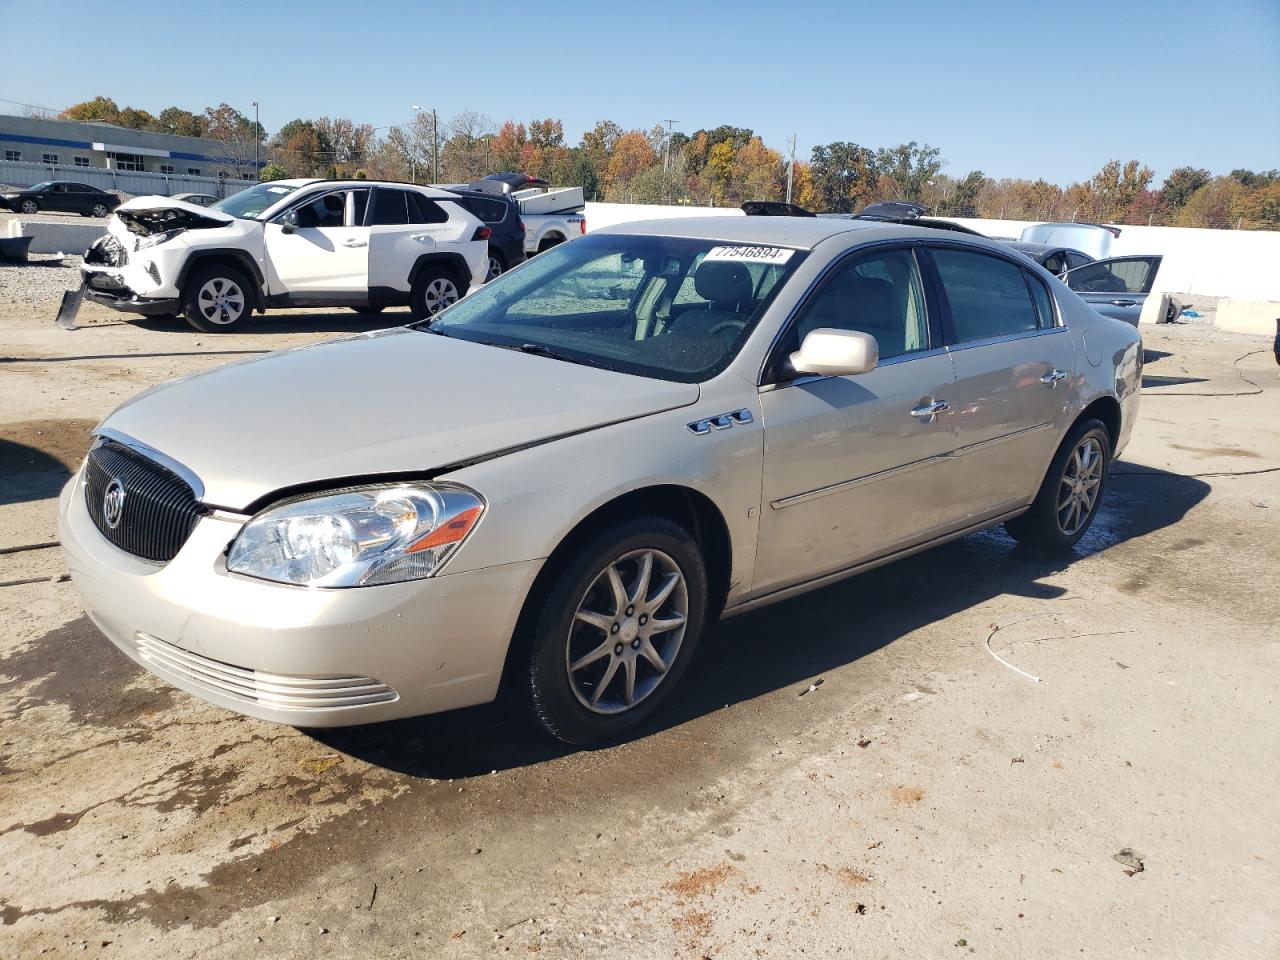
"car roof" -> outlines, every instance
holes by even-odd
[[[1027,253],[1040,254],[1048,253],[1052,251],[1067,251],[1093,259],[1087,254],[1074,248],[1059,245],[1025,241],[1006,241],[1007,245],[1021,252]]]
[[[672,236],[726,241],[732,243],[771,244],[809,250],[833,236],[857,232],[859,241],[893,240],[898,239],[961,240],[998,251],[1008,249],[1005,245],[979,236],[883,221],[816,217],[750,216],[742,215],[674,218],[623,223],[591,231],[595,233]]]
[[[425,185],[406,182],[379,180],[355,179],[335,179],[317,178],[303,179],[288,179],[270,182],[291,186],[300,187],[320,185],[334,187],[357,187],[380,186],[403,188],[409,188],[423,192],[430,196],[445,198],[457,196],[453,192]]]

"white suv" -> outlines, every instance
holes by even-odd
[[[272,307],[350,307],[362,313],[375,313],[388,306],[409,305],[416,319],[430,316],[464,296],[471,285],[485,282],[489,228],[460,205],[452,192],[406,184],[365,181],[287,180],[258,184],[207,208],[163,197],[138,197],[118,207],[105,235],[87,251],[82,269],[86,297],[123,311],[151,316],[183,314],[192,326],[207,333],[229,331],[245,325],[253,312]]]

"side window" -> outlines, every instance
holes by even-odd
[[[350,192],[352,199],[352,206],[353,210],[350,225],[355,226],[361,226],[364,224],[369,195],[369,189],[358,189]]]
[[[1082,254],[1070,251],[1066,253],[1069,269],[1073,269],[1091,262],[1089,258]]]
[[[1042,264],[1046,270],[1055,275],[1060,275],[1066,268],[1065,255],[1062,251],[1057,251],[1046,257]]]
[[[1032,295],[1038,316],[1040,329],[1047,329],[1057,326],[1054,312],[1052,299],[1047,288],[1040,278],[1029,273],[1025,273],[1025,278]]]
[[[949,305],[953,325],[952,336],[956,342],[974,341],[1035,330],[1039,324],[1022,268],[1000,258],[966,250],[935,248],[931,252]]]
[[[1145,293],[1151,262],[1144,258],[1134,258],[1096,262],[1071,273],[1067,280],[1069,287],[1078,292],[1120,293]]]
[[[299,227],[343,227],[345,210],[345,192],[336,192],[323,195],[302,206],[297,209],[298,223]]]
[[[372,215],[369,219],[369,225],[404,225],[408,223],[407,199],[405,191],[392,189],[378,188],[374,194],[374,202]]]
[[[409,203],[409,223],[434,224],[448,222],[449,214],[435,201],[423,195],[411,192],[406,192]]]
[[[793,349],[797,349],[807,333],[816,328],[832,328],[864,332],[876,337],[881,359],[888,359],[929,348],[926,305],[920,273],[913,252],[908,249],[897,249],[859,257],[839,267],[812,299],[804,305],[793,329]]]

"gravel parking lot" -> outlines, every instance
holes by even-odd
[[[54,496],[83,456],[91,426],[124,398],[154,383],[269,350],[373,328],[351,311],[273,313],[239,335],[198,335],[179,321],[130,320],[87,304],[73,333],[52,324],[73,261],[0,270],[0,957],[484,956],[633,957],[877,956],[1272,958],[1280,955],[1280,820],[1264,811],[1280,809],[1280,598],[1280,377],[1268,344],[1194,324],[1149,329],[1142,415],[1095,526],[1067,563],[1025,553],[1000,531],[986,532],[718,627],[707,637],[677,702],[645,736],[609,749],[571,753],[496,706],[348,731],[296,731],[234,716],[164,686],[117,653],[82,615],[56,548],[32,549],[55,539]],[[1036,684],[996,661],[991,652],[1042,680]],[[376,326],[408,319],[388,311]]]

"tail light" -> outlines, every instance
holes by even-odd
[[[492,234],[492,229],[487,226],[482,226],[477,228],[472,238],[473,241],[488,240]]]
[[[587,225],[584,217],[580,222],[580,232],[584,236],[587,230]]]

